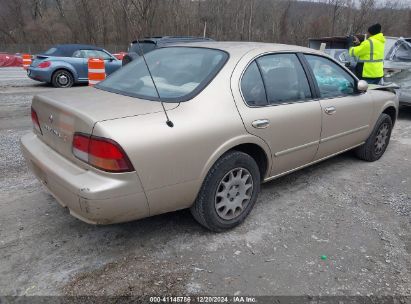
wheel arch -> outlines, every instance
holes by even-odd
[[[251,135],[246,135],[244,136],[236,137],[222,145],[218,148],[215,152],[208,160],[202,172],[201,179],[204,180],[207,174],[211,168],[214,164],[221,156],[230,151],[240,151],[245,153],[251,156],[256,162],[260,170],[261,180],[268,176],[271,169],[272,164],[271,157],[271,151],[267,143],[261,139],[255,136]]]
[[[261,180],[263,180],[266,176],[268,173],[269,159],[267,155],[264,150],[258,145],[254,143],[249,143],[245,144],[241,144],[236,146],[232,148],[228,151],[226,152],[233,151],[240,151],[245,153],[251,156],[256,162],[259,168],[261,176]]]
[[[388,115],[392,118],[391,119],[394,126],[397,118],[397,113],[398,115],[396,108],[392,105],[390,105],[386,107],[382,112],[383,113]]]

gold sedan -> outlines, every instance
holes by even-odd
[[[323,53],[302,47],[271,44],[235,42],[200,42],[161,48],[146,55],[149,71],[141,57],[118,71],[93,88],[85,87],[47,93],[33,98],[32,109],[33,131],[22,138],[22,150],[31,169],[63,207],[68,207],[72,215],[88,223],[105,224],[129,221],[186,208],[190,208],[197,221],[210,230],[221,231],[232,228],[242,222],[252,210],[260,190],[260,184],[354,148],[359,158],[369,161],[376,161],[385,153],[398,112],[398,97],[386,88],[376,87],[368,89],[367,83],[359,80],[348,70]]]

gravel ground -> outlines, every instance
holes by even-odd
[[[69,215],[41,186],[27,169],[19,149],[19,138],[30,129],[29,107],[32,95],[53,88],[36,83],[26,78],[22,69],[0,69],[0,200],[0,295],[165,295],[199,294],[294,295],[411,295],[411,109],[402,109],[391,143],[384,157],[379,162],[367,163],[358,160],[349,152],[264,185],[257,204],[244,224],[229,232],[218,234],[207,232],[198,225],[186,210],[124,224],[96,227],[81,222]]]

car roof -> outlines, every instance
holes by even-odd
[[[214,41],[213,39],[205,37],[185,36],[155,36],[153,37],[146,37],[142,39],[138,40],[140,42],[146,42],[158,44],[168,44],[180,42],[184,42],[203,41]],[[137,43],[137,40],[136,40],[131,43],[133,44]]]
[[[205,42],[200,42],[176,43],[171,46],[187,46],[217,49],[225,51],[231,55],[236,55],[241,56],[253,50],[258,49],[262,51],[285,52],[301,52],[317,54],[325,55],[325,53],[305,47],[298,46],[294,45],[278,44],[274,43],[252,42],[234,42],[225,41],[227,42],[217,41],[209,41]]]
[[[103,48],[91,45],[83,44],[57,44],[52,47],[52,48],[56,48],[56,51],[51,54],[47,56],[53,56],[70,57],[75,51],[83,49],[88,50],[103,50]],[[42,53],[46,55],[48,54]]]
[[[389,36],[385,36],[386,40],[387,38],[390,39],[394,39],[398,40],[402,38],[403,39],[407,39],[405,40],[410,39],[411,39],[411,37],[399,37]]]

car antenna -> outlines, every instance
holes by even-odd
[[[165,108],[164,104],[162,100],[155,82],[150,70],[147,62],[142,48],[139,42],[139,39],[136,39],[137,43],[147,69],[149,73],[151,79],[153,83],[155,90],[164,112],[166,117],[166,123],[170,128],[174,127],[174,123],[170,120],[167,112]],[[129,16],[127,8],[125,6],[124,2],[120,2],[122,6],[128,20],[130,24],[132,24],[130,16]],[[135,30],[134,33],[136,33]]]
[[[162,100],[156,84],[153,77],[148,64],[145,57],[143,50],[140,44],[138,38],[137,40],[138,48],[139,48],[141,55],[142,56],[147,69],[150,77],[154,86],[156,93],[163,109],[164,113],[166,117],[166,123],[170,128],[174,127],[174,123],[170,120],[163,101]]]

